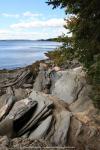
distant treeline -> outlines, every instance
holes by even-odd
[[[41,39],[37,41],[53,41],[58,42],[58,38],[50,38],[48,39]]]

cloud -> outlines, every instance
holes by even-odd
[[[10,31],[6,29],[0,29],[0,35],[3,34],[9,33]]]
[[[30,39],[34,40],[44,38],[48,38],[49,37],[49,33],[47,32],[44,33],[42,30],[41,32],[35,31],[30,32],[28,31],[24,32],[22,31],[20,32],[19,30],[19,32],[15,30],[11,30],[7,29],[9,30],[4,29],[0,29],[0,40],[3,39],[1,40],[6,39]]]
[[[22,22],[14,24],[13,24],[9,27],[16,29],[14,28],[19,29],[24,29],[33,28],[48,27],[62,27],[64,25],[65,21],[63,19],[59,18],[60,19],[54,18],[52,19],[51,19],[44,21],[39,20],[35,20],[28,22]]]
[[[24,17],[28,18],[26,17],[32,17],[30,18],[34,17],[32,18],[42,16],[42,14],[40,13],[33,13],[29,11],[26,11],[26,12],[18,14],[14,14],[6,13],[2,13],[1,16],[8,18],[17,18],[15,19],[20,18],[24,18],[22,17],[26,18]]]
[[[27,17],[35,17],[42,16],[42,14],[38,13],[33,13],[29,11],[27,11],[23,13],[22,16]]]
[[[62,18],[58,18],[44,19],[42,18],[44,16],[41,14],[35,13],[29,12],[31,11],[27,11],[20,14],[11,14],[3,13],[2,16],[6,17],[6,20],[10,18],[8,17],[15,17],[17,19],[16,22],[19,22],[10,24],[12,23],[7,24],[4,29],[0,29],[0,39],[43,39],[49,38],[56,37],[60,35],[61,35],[64,30],[63,26],[65,23],[64,19]],[[13,18],[12,21],[14,20],[14,23],[15,21],[15,20]],[[41,17],[38,16],[43,16]]]
[[[14,14],[2,13],[2,16],[5,17],[15,18],[19,18],[21,16],[18,14]]]
[[[0,29],[0,39],[30,39],[34,40],[39,39],[44,39],[56,37],[60,35],[61,35],[64,30],[63,28],[55,28],[57,29],[53,28],[52,31],[50,28],[48,31],[48,28],[42,28],[41,30],[35,29],[30,31],[28,30],[23,31],[23,30],[20,31],[15,29],[11,30],[13,29]]]

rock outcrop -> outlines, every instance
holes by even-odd
[[[70,104],[74,102],[78,99],[78,96],[86,84],[85,75],[85,74],[82,69],[82,67],[78,67],[80,68],[66,70],[64,71],[56,71],[54,70],[52,71],[44,69],[40,70],[40,71],[37,77],[33,87],[35,91],[40,91],[44,92],[44,89],[49,91],[49,93],[61,99],[62,101],[63,99],[66,103]]]
[[[89,97],[89,92],[92,88],[86,83],[85,74],[81,67],[75,69],[71,69],[63,71],[59,70],[49,70],[46,65],[40,65],[40,71],[35,82],[33,86],[33,90],[28,86],[24,86],[25,89],[20,88],[15,90],[15,87],[11,88],[7,88],[6,94],[2,95],[0,99],[0,135],[4,137],[4,140],[0,140],[1,146],[3,142],[5,147],[9,146],[9,139],[11,143],[17,142],[22,144],[24,140],[28,142],[30,141],[39,140],[39,139],[46,142],[48,146],[65,146],[67,145],[75,147],[79,150],[100,150],[99,142],[100,134],[99,113],[97,118],[97,111],[94,107]],[[28,85],[31,83],[27,83]]]
[[[74,70],[70,70],[62,71],[57,73],[58,75],[59,76],[60,76],[58,80],[55,83],[54,87],[52,91],[52,95],[54,95],[63,100],[69,104],[70,104],[77,100],[78,96],[80,92],[84,86],[85,84],[85,80],[83,75],[82,68],[78,68],[77,71],[73,69]]]

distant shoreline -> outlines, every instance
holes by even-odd
[[[39,41],[45,41],[54,42],[58,42],[56,40],[58,39],[56,38],[51,38],[47,39],[38,39],[34,40],[30,39],[0,39],[0,41],[22,41],[20,42],[25,41],[36,41],[34,42]]]

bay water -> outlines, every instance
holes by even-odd
[[[61,45],[61,44],[57,42],[45,41],[40,41],[24,40],[0,40],[0,69],[14,69],[18,67],[24,67],[31,64],[36,61],[39,60],[46,59],[45,52],[54,50],[56,48]]]

